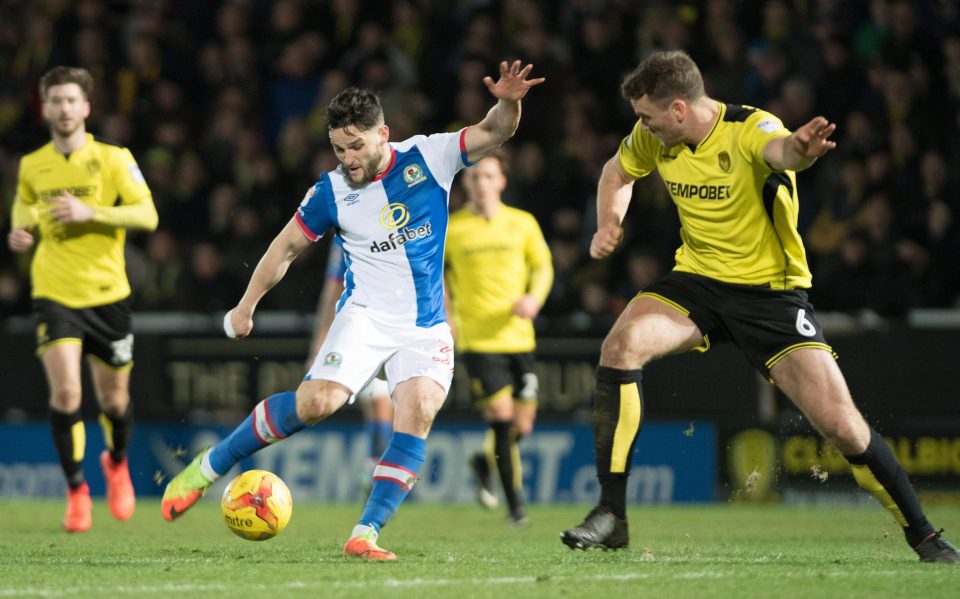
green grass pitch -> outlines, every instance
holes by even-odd
[[[532,507],[529,529],[507,528],[502,512],[486,512],[473,505],[405,505],[381,536],[382,545],[400,555],[396,563],[368,563],[340,556],[340,548],[359,513],[360,505],[296,504],[290,525],[277,539],[250,543],[235,536],[221,523],[218,505],[207,499],[174,524],[163,522],[157,500],[140,502],[134,518],[124,523],[114,521],[101,500],[96,502],[91,532],[71,536],[61,531],[62,502],[0,500],[3,516],[0,532],[0,597],[310,597],[523,597],[670,597],[960,597],[960,566],[919,564],[890,517],[880,508],[800,508],[773,506],[632,507],[630,550],[573,552],[559,542],[559,531],[579,522],[589,507]],[[947,537],[960,541],[960,509],[942,507],[929,511],[932,522],[947,529]]]

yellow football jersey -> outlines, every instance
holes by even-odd
[[[84,308],[112,303],[127,297],[131,291],[126,275],[124,255],[125,227],[153,230],[157,224],[157,215],[150,191],[131,153],[126,148],[102,142],[87,133],[87,142],[67,157],[57,150],[52,141],[21,159],[13,215],[13,227],[38,226],[39,238],[31,268],[33,297],[53,300],[71,308]],[[82,223],[61,223],[50,216],[47,202],[64,189],[95,209],[94,220]]]
[[[676,253],[676,270],[703,275],[730,283],[769,286],[776,289],[808,288],[812,279],[797,224],[799,208],[794,171],[773,171],[763,158],[763,149],[770,140],[789,134],[778,118],[767,112],[751,107],[719,103],[719,114],[711,132],[695,147],[682,144],[667,148],[651,134],[642,130],[638,120],[631,134],[621,142],[619,153],[620,164],[628,175],[639,178],[658,171],[679,211],[682,244]]]
[[[445,254],[445,277],[452,300],[452,308],[458,351],[471,351],[487,353],[515,353],[532,351],[535,347],[533,322],[514,315],[512,311],[517,299],[528,293],[544,302],[552,286],[553,270],[550,252],[537,221],[530,213],[502,204],[495,215],[488,220],[464,207],[452,214],[449,221]]]

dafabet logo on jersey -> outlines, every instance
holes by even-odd
[[[408,208],[403,203],[390,203],[379,212],[380,225],[391,232],[385,240],[379,241],[374,240],[370,247],[370,251],[375,253],[393,250],[409,242],[425,238],[432,235],[432,227],[429,221],[422,225],[411,227],[405,226],[410,222],[411,216]]]

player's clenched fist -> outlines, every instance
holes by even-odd
[[[600,259],[606,257],[617,247],[622,240],[623,236],[623,227],[611,224],[600,227],[593,237],[590,248],[590,254],[593,259]]]
[[[78,198],[68,192],[64,191],[59,195],[50,198],[50,215],[59,222],[66,223],[75,223],[86,222],[92,220],[94,216],[94,211],[92,207],[88,205]]]
[[[34,237],[29,231],[27,227],[20,227],[11,230],[7,235],[8,246],[11,250],[18,253],[23,252],[30,248],[34,242]]]

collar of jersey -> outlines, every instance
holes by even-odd
[[[74,156],[79,155],[87,151],[92,145],[94,141],[94,135],[88,132],[85,134],[86,140],[78,149],[68,155],[63,153],[56,147],[55,143],[51,139],[50,143],[55,153],[67,160]]]
[[[391,153],[391,158],[389,163],[385,170],[381,173],[372,179],[372,182],[380,181],[388,174],[393,167],[396,161],[396,153],[395,149],[391,145],[390,149]]]
[[[717,129],[725,114],[726,106],[724,103],[714,100],[718,107],[718,111],[713,125],[705,138],[696,146],[698,149],[703,147],[711,140],[714,133]]]

